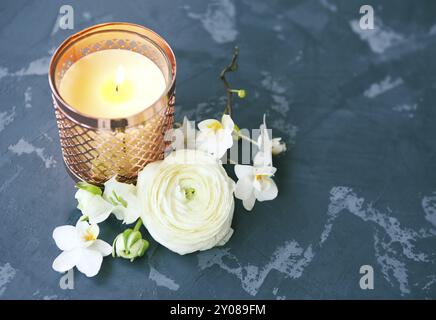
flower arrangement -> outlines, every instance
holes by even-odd
[[[105,183],[103,188],[83,182],[76,183],[77,190],[75,197],[82,215],[75,226],[66,225],[58,227],[52,232],[55,243],[62,252],[53,262],[53,269],[59,272],[65,272],[74,267],[89,277],[94,277],[99,272],[103,258],[108,255],[131,260],[143,256],[150,243],[143,238],[140,230],[143,225],[157,242],[174,252],[182,255],[223,245],[229,240],[233,232],[231,225],[234,211],[235,198],[241,200],[245,209],[251,212],[256,201],[268,201],[277,197],[278,190],[273,178],[277,170],[273,165],[272,156],[286,151],[286,144],[279,138],[272,138],[266,126],[265,115],[259,130],[260,134],[256,142],[243,134],[232,118],[232,99],[235,94],[242,99],[247,95],[245,89],[232,89],[226,78],[227,73],[236,71],[239,50],[235,48],[231,62],[219,75],[226,89],[227,101],[221,120],[209,119],[199,122],[197,131],[194,124],[186,118],[169,135],[172,141],[171,148],[164,160],[149,163],[139,172],[137,185],[122,183],[114,177]],[[234,170],[238,179],[236,183],[229,177],[224,169],[222,159],[235,142],[240,139],[247,141],[258,148],[251,165],[234,164]],[[125,230],[116,237],[111,245],[99,239],[99,225],[112,214],[124,224],[135,226]]]

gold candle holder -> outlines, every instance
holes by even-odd
[[[166,41],[153,31],[141,26],[128,23],[105,23],[88,28],[66,39],[55,52],[51,61],[49,71],[49,77],[63,157],[67,170],[75,180],[81,180],[91,183],[100,185],[116,174],[120,181],[135,183],[138,173],[146,164],[163,158],[164,152],[170,142],[164,139],[165,132],[173,127],[175,94],[176,64],[174,53]],[[156,102],[149,106],[145,106],[141,112],[126,118],[113,119],[97,118],[86,115],[78,111],[71,105],[65,102],[59,92],[60,84],[65,73],[76,61],[91,53],[107,49],[117,49],[130,50],[146,56],[158,66],[164,76],[166,84],[165,92]]]

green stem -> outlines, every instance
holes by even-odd
[[[142,223],[143,223],[141,218],[139,218],[136,223],[134,227],[133,232],[138,231],[142,225]]]
[[[234,131],[236,130],[232,131],[239,137],[242,139],[243,139],[253,144],[258,147],[259,147],[258,143],[252,139],[242,134],[238,131]]]

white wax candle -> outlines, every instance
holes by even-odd
[[[166,85],[164,76],[156,64],[148,58],[136,52],[118,49],[109,49],[92,53],[75,62],[66,72],[60,83],[60,94],[66,102],[76,110],[86,115],[98,118],[125,118],[140,112],[158,100],[164,92]]]

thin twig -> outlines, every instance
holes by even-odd
[[[226,73],[236,71],[238,67],[237,63],[237,59],[239,54],[239,48],[235,47],[233,51],[233,54],[232,59],[230,64],[224,68],[220,74],[220,78],[223,82],[226,89],[227,97],[227,101],[226,106],[224,110],[224,114],[228,113],[231,117],[232,115],[232,104],[233,92],[232,94],[230,85],[226,79]]]

